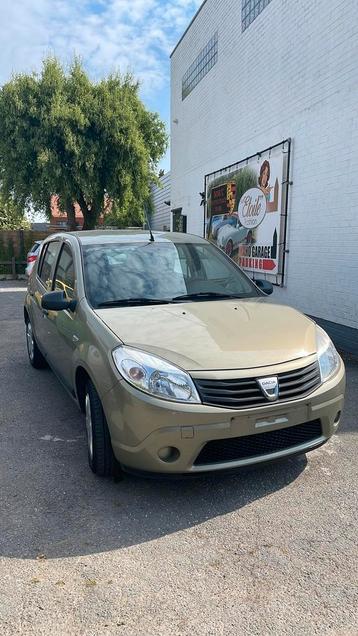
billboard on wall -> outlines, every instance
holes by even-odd
[[[283,276],[284,245],[288,176],[290,142],[287,141],[226,168],[207,175],[205,180],[207,212],[207,237],[214,242],[245,270],[262,275],[276,283],[281,284]]]

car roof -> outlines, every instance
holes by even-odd
[[[150,240],[150,235],[148,230],[135,229],[137,230],[98,230],[58,233],[55,235],[51,235],[51,239],[60,237],[73,236],[77,238],[79,242],[83,245],[115,243],[141,242]],[[153,232],[153,233],[155,243],[156,242],[194,243],[203,242],[207,242],[201,237],[196,235],[178,232]]]

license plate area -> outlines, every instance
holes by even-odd
[[[259,416],[250,417],[251,427],[257,432],[273,429],[285,428],[306,422],[309,419],[308,414],[308,405],[304,405],[297,408],[288,410],[287,409],[265,415],[263,414]]]
[[[261,411],[260,413],[246,415],[244,419],[241,417],[234,417],[232,421],[232,431],[234,435],[254,434],[277,429],[286,428],[309,421],[309,413],[308,405],[304,404],[297,407],[288,409],[283,407],[274,410],[269,409],[267,413]]]

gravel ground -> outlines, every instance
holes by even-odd
[[[0,288],[0,634],[51,635],[206,635],[321,634],[358,635],[357,460],[358,361],[347,356],[348,391],[343,421],[338,433],[327,445],[303,457],[232,476],[170,482],[127,477],[120,483],[95,478],[87,466],[84,419],[50,370],[34,371],[27,362],[22,314],[23,284],[3,282]]]

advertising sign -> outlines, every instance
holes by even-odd
[[[212,214],[232,213],[235,205],[236,185],[234,182],[230,182],[223,185],[217,186],[212,188],[211,192],[212,210]]]
[[[286,215],[286,196],[288,163],[287,159],[289,148],[283,142],[278,145],[234,165],[206,176],[207,226],[207,236],[229,255],[236,262],[244,269],[254,273],[267,274],[269,279],[279,284],[282,282],[283,266],[283,249]]]

